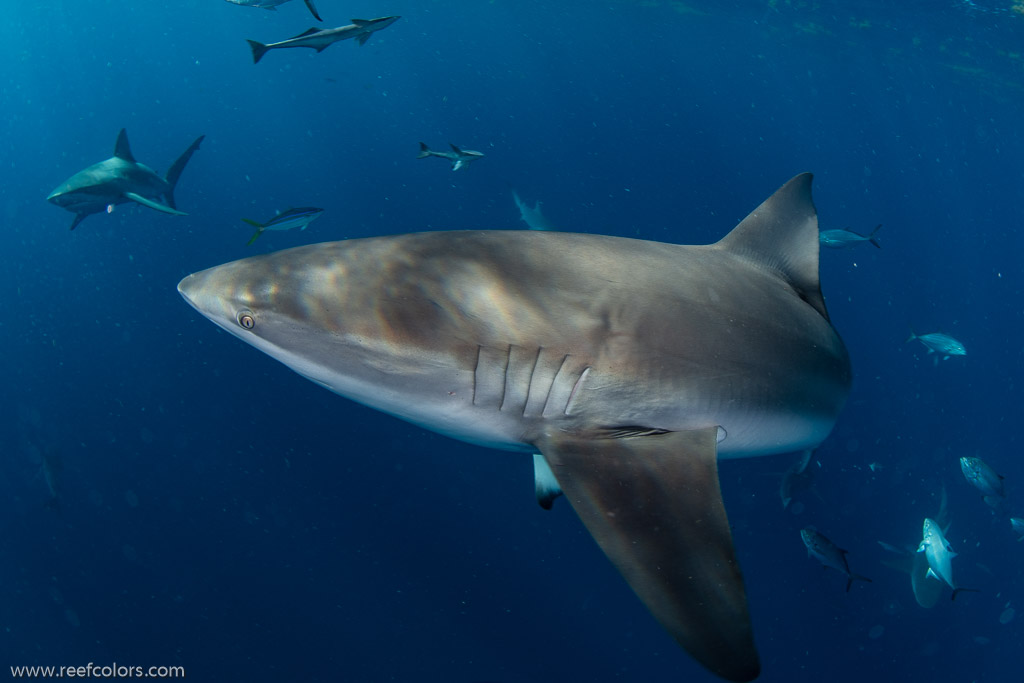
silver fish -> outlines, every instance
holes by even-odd
[[[866,236],[846,229],[835,229],[822,231],[819,236],[819,240],[822,246],[834,249],[840,249],[852,247],[866,242],[871,244],[878,248],[882,248],[875,236],[883,225],[878,224],[870,234]]]
[[[917,335],[911,331],[910,337],[906,341],[918,340],[928,349],[928,353],[937,353],[943,356],[943,360],[955,355],[961,356],[967,354],[964,345],[954,338],[943,333],[930,333],[922,335]]]
[[[873,580],[858,574],[854,574],[850,571],[846,556],[848,551],[840,548],[820,532],[810,528],[806,528],[800,531],[802,540],[808,551],[809,556],[821,562],[824,566],[834,568],[847,576],[846,590],[848,593],[854,580],[860,580],[868,582]]]

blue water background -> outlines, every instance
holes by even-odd
[[[980,455],[1006,477],[1012,514],[1024,516],[1022,449],[1022,203],[1024,19],[1005,2],[693,2],[317,1],[326,26],[395,13],[403,18],[361,47],[348,40],[324,51],[275,50],[254,67],[244,39],[281,40],[316,24],[299,1],[269,12],[213,0],[10,3],[0,24],[0,220],[0,664],[182,664],[193,681],[713,681],[660,629],[597,548],[564,500],[545,513],[533,501],[531,459],[454,442],[333,396],[214,327],[182,302],[174,286],[185,274],[236,258],[311,242],[431,229],[521,227],[510,186],[563,229],[684,243],[714,242],[790,176],[810,170],[822,227],[869,231],[880,222],[882,247],[822,252],[821,276],[832,319],[849,346],[855,370],[854,390],[833,434],[816,454],[816,488],[798,495],[797,515],[781,506],[778,479],[796,456],[730,461],[721,467],[722,485],[747,586],[766,681],[1017,680],[1024,618],[999,623],[1005,607],[1024,612],[1023,545],[962,478],[957,458]],[[176,199],[186,218],[125,204],[67,231],[72,215],[44,201],[72,173],[110,156],[119,128],[126,126],[136,158],[162,172],[198,134],[207,138],[182,175]],[[915,545],[923,517],[937,513],[941,489],[947,489],[957,578],[981,590],[926,610],[915,605],[907,576],[880,564],[890,556],[876,542]],[[852,568],[874,579],[845,593],[843,576],[807,558],[797,530],[812,524],[849,551]],[[250,249],[243,217],[265,219],[290,206],[321,206],[327,212],[305,232],[267,233]],[[421,139],[437,149],[451,142],[484,152],[487,158],[454,175],[443,160],[414,158]],[[910,331],[950,333],[965,343],[968,356],[935,363],[922,344],[904,342]],[[44,462],[55,473],[59,504],[48,507]]]

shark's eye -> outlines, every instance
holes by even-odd
[[[243,310],[239,311],[236,318],[239,325],[248,330],[254,329],[255,323],[255,318],[252,312],[244,308]]]

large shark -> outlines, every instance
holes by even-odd
[[[117,138],[113,157],[93,165],[75,174],[49,194],[47,200],[76,214],[70,227],[72,231],[89,215],[112,210],[115,205],[131,201],[165,213],[176,215],[187,215],[177,210],[173,193],[182,172],[194,152],[198,149],[205,136],[198,137],[172,165],[165,177],[161,177],[149,167],[136,161],[131,151],[125,129],[121,129]],[[155,201],[162,197],[166,203]]]
[[[679,643],[712,672],[732,681],[752,681],[760,672],[744,588],[719,487],[717,459],[796,451],[815,447],[829,434],[850,390],[851,372],[847,351],[829,320],[818,279],[818,229],[809,173],[791,179],[715,245],[686,246],[599,235],[532,231],[463,231],[408,234],[311,245],[225,264],[183,278],[177,289],[190,304],[217,325],[331,391],[454,438],[494,448],[540,454],[582,521],[646,606]]]
[[[400,16],[389,16],[369,20],[357,19],[352,19],[350,25],[327,29],[322,29],[314,27],[292,38],[275,43],[267,44],[252,40],[248,40],[253,56],[254,64],[259,62],[267,51],[275,49],[294,48],[302,47],[315,49],[319,53],[336,42],[349,39],[355,38],[360,46],[364,45],[373,33],[388,27],[400,18]]]

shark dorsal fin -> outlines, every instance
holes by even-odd
[[[803,173],[790,180],[753,211],[716,245],[741,256],[760,266],[774,270],[794,288],[798,294],[828,320],[828,315],[820,288],[818,222],[811,194],[812,173]]]
[[[312,27],[304,32],[297,35],[293,37],[293,39],[308,36],[314,34],[319,33],[324,30],[316,27]]]
[[[371,21],[362,19],[350,19],[351,23],[356,26],[362,28],[372,23]]]
[[[131,151],[125,128],[122,128],[119,132],[115,146],[114,156],[127,162],[136,163]]]

